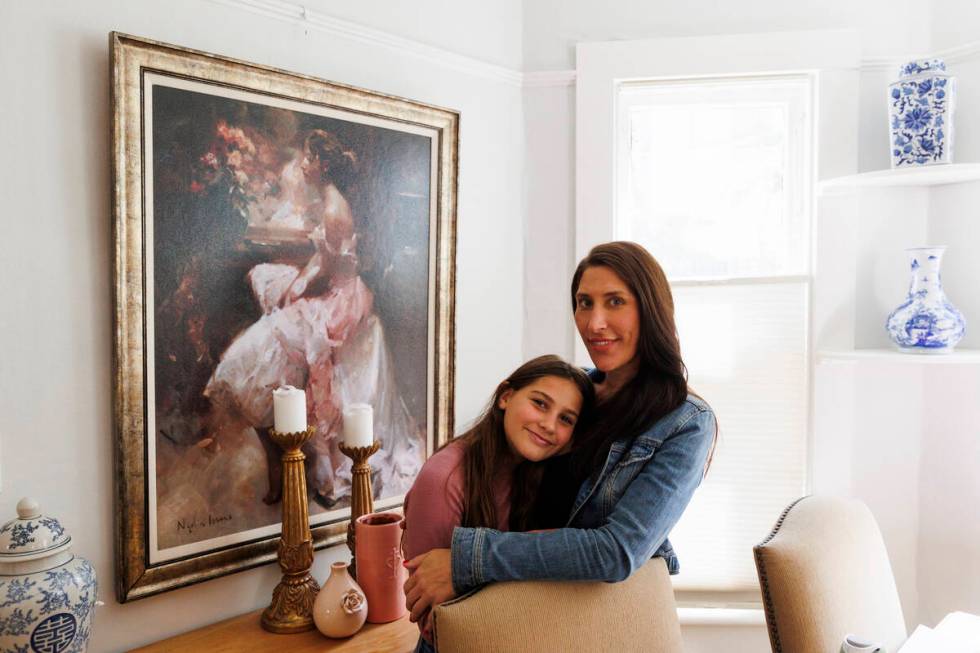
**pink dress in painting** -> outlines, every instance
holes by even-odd
[[[317,250],[303,269],[283,263],[266,263],[255,266],[247,277],[263,315],[232,342],[221,358],[204,392],[220,409],[240,413],[257,430],[273,426],[272,389],[285,384],[306,388],[309,420],[318,430],[310,445],[313,461],[310,483],[323,500],[330,504],[349,493],[351,461],[338,450],[342,427],[341,407],[352,402],[367,403],[374,407],[375,436],[381,443],[381,451],[372,458],[375,496],[390,496],[406,493],[420,468],[424,455],[422,437],[396,389],[383,327],[373,309],[373,294],[357,273],[356,241],[350,205],[332,182],[315,191],[304,183],[293,163],[284,168],[282,178],[288,196],[267,222],[291,228],[314,225],[308,236]],[[311,296],[304,293],[315,279],[327,279],[327,291]]]

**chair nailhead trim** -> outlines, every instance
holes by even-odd
[[[759,544],[753,547],[753,551],[761,586],[765,613],[773,653],[782,653],[782,649],[777,628],[774,608],[769,590],[768,579],[762,554],[762,550],[777,534],[789,513],[797,504],[809,496],[804,496],[794,501],[784,509],[769,535]]]

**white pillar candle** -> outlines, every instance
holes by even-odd
[[[351,404],[343,410],[344,443],[346,447],[370,447],[374,440],[373,427],[373,408],[368,404]]]
[[[277,432],[284,433],[302,432],[307,430],[306,396],[304,390],[287,385],[278,388],[273,391],[274,409],[274,427]]]

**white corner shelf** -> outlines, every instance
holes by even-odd
[[[852,193],[865,188],[924,186],[933,186],[980,181],[980,163],[959,163],[955,164],[941,164],[876,171],[829,179],[819,182],[818,187],[818,195],[838,195]]]
[[[817,362],[876,361],[909,365],[960,365],[965,364],[980,365],[980,350],[958,349],[946,354],[914,354],[904,353],[894,349],[853,349],[851,350],[821,350],[817,352]]]

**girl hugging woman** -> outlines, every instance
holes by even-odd
[[[410,559],[434,549],[450,547],[454,527],[484,527],[502,531],[525,531],[538,527],[531,513],[544,469],[539,463],[567,450],[577,425],[586,423],[595,400],[592,382],[584,372],[555,356],[541,356],[522,365],[498,386],[485,412],[468,431],[445,445],[426,461],[404,503],[406,529],[403,544],[405,558]],[[423,652],[432,650],[424,627],[418,650]]]

